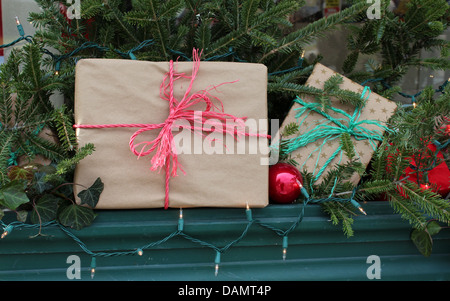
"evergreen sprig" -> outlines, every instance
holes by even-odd
[[[448,20],[450,12],[447,0],[412,0],[408,2],[406,12],[402,15],[397,15],[386,8],[390,5],[390,0],[382,0],[381,18],[366,22],[361,26],[352,26],[352,33],[349,37],[348,44],[349,54],[343,64],[343,71],[354,80],[362,81],[368,79],[382,78],[390,86],[397,84],[410,68],[428,67],[432,70],[445,70],[449,68],[449,62],[448,58],[450,46],[450,42],[439,37],[448,26]],[[363,54],[367,55],[380,54],[382,59],[379,63],[372,60],[371,64],[377,66],[365,72],[353,72],[359,58]],[[420,58],[420,53],[424,50],[435,50],[440,51],[440,57],[436,57],[425,59]],[[386,87],[378,83],[374,85],[374,91],[381,93]]]
[[[93,146],[87,146],[80,150],[76,150],[76,137],[72,125],[72,114],[66,107],[56,108],[50,99],[51,95],[56,91],[66,89],[65,75],[57,76],[46,65],[42,50],[44,45],[35,42],[31,42],[20,49],[14,49],[6,62],[0,66],[0,84],[2,91],[0,99],[0,208],[6,208],[17,211],[19,221],[24,221],[27,217],[27,213],[31,211],[31,220],[41,222],[50,216],[57,218],[59,212],[55,208],[55,198],[48,198],[55,183],[62,183],[71,182],[70,175],[75,164],[93,151]],[[87,208],[73,211],[64,221],[67,226],[73,225],[74,220],[78,219],[77,212],[92,210]],[[36,160],[39,155],[57,166],[43,165]],[[63,199],[71,196],[69,192]]]

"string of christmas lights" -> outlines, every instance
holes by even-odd
[[[132,256],[133,255],[143,256],[145,250],[158,246],[166,242],[175,237],[179,236],[189,241],[211,249],[215,251],[214,264],[214,275],[218,275],[219,268],[221,261],[221,256],[230,248],[244,239],[253,225],[258,225],[273,232],[282,238],[282,260],[286,260],[287,256],[288,242],[288,237],[298,226],[301,222],[305,214],[305,209],[308,204],[318,204],[331,201],[342,202],[342,203],[349,202],[365,214],[360,205],[354,199],[355,190],[348,199],[333,197],[318,199],[312,199],[305,188],[298,182],[300,188],[304,199],[302,203],[300,211],[294,222],[285,230],[263,222],[253,217],[252,209],[246,204],[245,214],[247,223],[243,231],[238,237],[222,247],[217,246],[201,239],[188,235],[185,231],[184,213],[182,208],[180,208],[180,213],[176,224],[178,229],[159,240],[150,242],[138,248],[122,251],[100,252],[93,252],[88,247],[75,233],[66,227],[55,221],[39,224],[29,224],[22,222],[16,221],[6,224],[1,220],[0,221],[3,231],[0,238],[3,239],[10,235],[16,229],[39,229],[51,227],[56,227],[62,231],[65,235],[73,240],[80,247],[82,251],[91,256],[91,264],[90,266],[91,278],[94,278],[97,266],[96,258],[101,257]]]
[[[417,105],[416,98],[422,94],[424,90],[420,91],[415,94],[408,94],[400,91],[397,93],[405,98],[410,98],[411,100],[411,104],[404,104],[403,107],[408,107],[412,106],[415,108]],[[382,78],[378,78],[374,79],[369,79],[365,81],[364,81],[360,84],[363,86],[367,83],[371,82],[375,82],[379,81],[385,88],[389,89],[393,88]],[[446,81],[441,85],[440,85],[438,89],[435,89],[435,93],[445,93],[444,90],[446,86],[450,81],[450,78]]]

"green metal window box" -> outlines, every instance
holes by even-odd
[[[380,280],[450,280],[450,232],[444,229],[433,238],[433,251],[430,257],[422,256],[410,239],[410,225],[395,214],[387,202],[371,202],[363,205],[368,215],[356,217],[354,223],[355,236],[346,238],[339,226],[333,226],[318,205],[307,205],[303,220],[289,236],[289,243],[286,260],[282,260],[282,237],[256,223],[251,225],[245,237],[222,254],[218,276],[214,275],[215,250],[190,241],[180,236],[173,237],[161,244],[143,251],[142,257],[137,255],[98,257],[94,280],[161,280],[168,281],[201,280],[251,281],[320,280],[369,280],[366,273],[371,264],[366,262],[369,255],[379,255],[381,269]],[[69,255],[79,255],[81,266],[81,280],[91,280],[90,270],[91,256],[85,253],[80,246],[57,227],[42,228],[43,236],[29,238],[37,233],[39,229],[17,229],[0,241],[0,280],[69,280],[66,273],[71,263],[67,261]],[[99,211],[94,224],[79,231],[72,231],[93,252],[109,252],[134,249],[163,238],[177,230],[179,211],[174,209],[159,210],[137,210]],[[198,208],[183,210],[184,232],[191,236],[221,247],[240,236],[248,223],[244,209],[221,209]],[[301,210],[301,204],[289,205],[271,205],[262,209],[252,209],[253,218],[281,229],[289,228]],[[15,219],[9,212],[3,219],[6,223]]]

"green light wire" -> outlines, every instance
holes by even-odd
[[[0,219],[0,224],[3,228],[3,234],[0,238],[4,238],[8,235],[15,229],[38,229],[50,227],[55,227],[61,230],[66,236],[70,238],[80,247],[82,251],[91,256],[94,263],[95,270],[95,258],[102,257],[111,257],[137,255],[142,255],[143,250],[147,250],[165,243],[175,237],[179,236],[189,241],[211,249],[216,252],[216,268],[220,260],[220,254],[224,253],[229,249],[244,239],[253,225],[257,225],[270,230],[279,236],[283,238],[283,248],[287,249],[287,236],[295,230],[304,218],[306,206],[310,203],[315,204],[332,201],[343,202],[352,202],[355,191],[350,199],[344,199],[335,197],[331,197],[320,199],[311,199],[304,187],[301,187],[302,193],[305,198],[301,205],[300,211],[294,222],[285,230],[281,229],[269,224],[264,223],[257,219],[253,219],[252,215],[247,212],[252,209],[246,209],[245,219],[248,221],[242,232],[238,237],[222,247],[217,246],[201,239],[191,236],[184,232],[184,229],[179,227],[179,220],[177,224],[178,229],[159,240],[154,241],[140,247],[124,251],[116,251],[106,252],[102,251],[96,252],[91,251],[88,247],[75,233],[56,221],[52,221],[40,224],[29,224],[22,222],[16,221],[6,224]]]

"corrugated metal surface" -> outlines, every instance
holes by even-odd
[[[289,235],[289,244],[286,261],[282,260],[282,238],[257,224],[252,225],[245,238],[222,254],[218,276],[214,276],[215,251],[177,236],[158,246],[145,250],[143,256],[97,257],[97,267],[94,280],[267,280],[368,280],[366,273],[371,264],[365,263],[369,255],[379,255],[381,266],[381,280],[450,280],[450,232],[445,230],[434,237],[433,254],[429,257],[422,256],[411,242],[409,224],[393,213],[390,206],[382,201],[363,205],[369,215],[356,217],[354,224],[355,236],[347,239],[339,228],[332,225],[317,206],[309,205],[306,209],[304,218],[296,230]],[[37,233],[36,229],[16,230],[0,241],[0,280],[68,280],[66,273],[71,262],[67,263],[67,256],[78,255],[81,263],[81,280],[90,280],[90,267],[91,257],[82,251],[78,244],[54,227],[42,230],[45,235],[34,238],[27,238]],[[130,250],[163,238],[177,229],[178,210],[132,210],[128,211],[101,211],[93,225],[75,233],[91,251]],[[247,222],[244,209],[184,209],[184,233],[221,247],[237,238],[245,228]],[[287,229],[300,211],[300,205],[273,206],[252,210],[254,218],[282,229]]]

